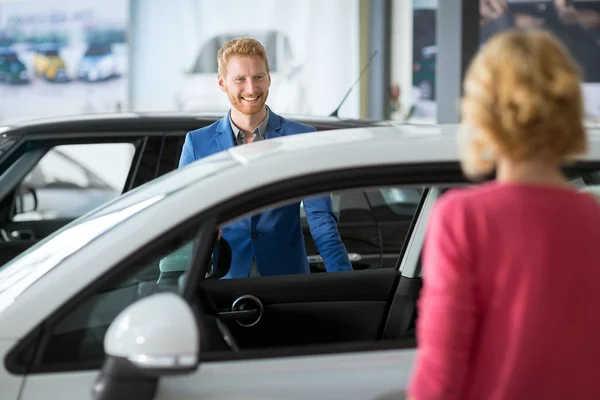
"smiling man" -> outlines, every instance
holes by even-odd
[[[227,94],[231,108],[225,117],[209,126],[187,133],[178,167],[234,146],[290,135],[314,132],[316,128],[286,119],[276,114],[266,105],[271,81],[268,59],[264,47],[257,41],[251,38],[237,38],[224,44],[218,52],[218,83],[221,90]],[[230,271],[224,278],[239,278],[251,276],[265,276],[308,273],[309,269],[300,217],[300,202],[271,210],[233,223],[222,228],[222,236],[232,247],[232,262]],[[338,216],[334,213],[331,196],[324,196],[304,200],[304,209],[310,226],[311,234],[328,271],[351,271],[352,267],[344,245],[337,230]]]

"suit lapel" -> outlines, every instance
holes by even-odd
[[[218,122],[214,139],[219,150],[225,150],[234,147],[233,130],[232,132],[230,121],[230,111],[228,111],[227,115]],[[280,131],[281,127],[281,117],[276,114],[269,108],[269,121],[267,126],[266,139],[280,137],[281,135]]]
[[[266,139],[274,138],[279,137],[281,136],[280,128],[281,130],[281,117],[276,114],[268,107],[269,113],[269,121],[267,126]]]
[[[233,132],[231,128],[230,119],[230,110],[225,117],[220,120],[216,128],[217,132],[214,136],[214,139],[219,150],[225,150],[234,147]]]

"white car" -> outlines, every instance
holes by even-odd
[[[0,268],[0,394],[3,399],[186,399],[259,400],[341,399],[368,400],[402,397],[409,379],[416,350],[414,335],[415,308],[420,286],[420,256],[429,210],[445,189],[466,184],[457,161],[454,127],[404,126],[400,125],[321,132],[268,140],[232,148],[162,176],[90,212],[60,230]],[[421,196],[395,267],[325,273],[222,279],[223,257],[211,268],[211,257],[219,229],[235,219],[251,216],[272,207],[289,206],[307,197],[332,193],[363,193],[364,188],[422,189]],[[600,131],[591,132],[591,152],[586,159],[566,169],[576,183],[593,187],[600,182]],[[369,207],[394,219],[393,212],[372,203]],[[219,242],[219,253],[228,246]],[[362,210],[357,197],[356,214]]]
[[[199,50],[193,66],[184,74],[182,82],[176,96],[177,108],[182,111],[227,111],[230,107],[227,97],[223,95],[217,83],[217,53],[220,47],[226,42],[240,36],[250,36],[258,40],[265,47],[269,60],[271,80],[268,104],[279,112],[284,113],[306,113],[306,97],[300,74],[302,67],[295,59],[289,37],[282,32],[274,31],[258,31],[252,32],[226,33],[212,37],[205,42]]]

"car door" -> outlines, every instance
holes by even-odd
[[[317,377],[319,369],[313,367],[307,370],[314,354],[330,354],[332,358],[322,362],[323,367],[348,362],[334,381],[320,382],[331,392],[334,383],[357,371],[354,367],[363,360],[362,370],[376,373],[390,363],[389,355],[381,358],[381,351],[403,347],[414,348],[414,339],[403,340],[402,333],[387,342],[381,341],[387,322],[386,317],[399,286],[400,270],[393,268],[344,272],[247,278],[204,281],[202,288],[219,315],[230,328],[242,350],[237,355],[224,349],[204,346],[202,371],[213,370],[219,383],[227,375],[236,372],[231,367],[255,364],[252,370],[267,372],[255,382],[264,382],[272,366],[278,368],[272,361],[256,359],[273,358],[286,363],[287,367],[280,370],[289,379],[294,376],[293,370],[304,371],[307,377]],[[12,369],[15,374],[28,372],[21,399],[36,399],[53,389],[63,399],[78,398],[89,391],[103,359],[103,341],[106,330],[119,312],[142,296],[147,295],[146,286],[154,286],[158,289],[177,290],[177,284],[162,285],[163,278],[177,282],[171,275],[178,269],[164,266],[165,257],[187,246],[198,230],[192,225],[185,227],[187,233],[169,232],[173,239],[163,239],[148,244],[147,248],[133,254],[114,268],[114,274],[93,283],[40,325],[40,329],[22,341],[22,354],[15,353],[15,362],[31,361],[24,370]],[[222,314],[231,312],[232,302],[247,294],[258,299],[264,308],[260,323],[238,321]],[[158,394],[172,398],[198,397],[198,383],[211,379],[204,375],[201,380],[191,378],[182,385],[165,379],[166,391]],[[236,215],[244,215],[254,207],[258,198],[236,198],[234,203],[220,205]],[[264,200],[262,204],[280,204],[278,197],[288,191],[275,190],[251,194]],[[380,387],[378,377],[368,389],[360,391],[357,385],[347,386],[367,395],[387,388],[387,384]],[[387,383],[396,382],[392,388],[402,387],[402,380],[392,379],[392,373],[386,372],[382,377]],[[263,385],[265,390],[256,392],[257,398],[267,398],[278,393]],[[359,359],[344,358],[344,353],[360,353]],[[300,364],[285,359],[284,355],[292,355]],[[297,390],[297,382],[285,390]]]
[[[402,302],[406,301],[413,310],[417,303],[408,299],[413,281],[418,280],[420,257],[427,217],[441,191],[416,188],[417,192],[422,194],[416,206],[409,237],[401,239],[400,246],[406,248],[399,266],[403,270],[392,268],[362,270],[340,273],[321,273],[302,276],[283,276],[272,279],[261,278],[235,279],[227,281],[206,281],[202,284],[210,299],[216,303],[227,295],[250,296],[263,302],[263,319],[255,325],[244,326],[225,320],[233,337],[242,351],[221,358],[217,355],[203,357],[206,361],[221,360],[202,363],[197,372],[191,375],[161,378],[155,400],[173,398],[183,400],[215,396],[228,400],[255,399],[282,399],[290,400],[311,398],[328,399],[403,399],[416,353],[415,342],[402,334],[388,336],[389,341],[381,340],[380,335],[396,330],[390,325],[402,324]],[[394,204],[411,208],[408,191],[405,197],[386,202],[381,194],[384,189],[354,191],[353,194],[373,193],[373,205],[378,194],[385,205]],[[385,308],[397,317],[394,322],[385,317],[383,327],[379,319],[378,294],[385,293],[388,298],[381,301]],[[385,280],[394,281],[393,272],[400,274],[399,281],[408,283],[385,286]],[[263,351],[244,354],[250,344]],[[248,339],[255,334],[255,343],[249,344]],[[383,328],[375,332],[368,329],[375,326]],[[356,324],[363,324],[362,331]],[[344,197],[348,192],[337,195]],[[307,283],[297,278],[305,278]]]

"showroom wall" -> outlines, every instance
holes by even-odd
[[[238,35],[251,35],[262,41],[273,61],[272,84],[268,102],[274,110],[284,113],[327,115],[333,111],[359,73],[358,0],[286,0],[258,0],[251,2],[240,0],[172,0],[168,3],[163,0],[132,0],[131,55],[132,80],[131,85],[131,102],[134,110],[149,111],[182,110],[224,110],[228,108],[226,95],[218,90],[216,74],[216,53],[223,41]],[[359,91],[356,90],[339,112],[341,116],[357,117],[359,113]],[[194,71],[194,64],[209,65]]]
[[[358,0],[258,0],[251,2],[240,0],[19,0],[0,1],[0,123],[40,117],[122,111],[224,111],[228,109],[227,97],[218,89],[216,73],[216,52],[224,41],[238,35],[251,35],[260,40],[268,50],[272,71],[272,83],[268,103],[277,113],[327,115],[335,109],[359,74],[359,33]],[[338,113],[343,117],[359,117],[360,90],[357,86]]]
[[[112,112],[128,109],[128,52],[127,34],[129,15],[129,0],[81,0],[75,1],[55,0],[37,1],[7,1],[0,3],[0,122],[38,117],[99,112]]]
[[[498,0],[499,4],[504,3],[508,6],[500,17],[493,19],[482,18],[480,43],[484,43],[494,34],[513,27],[541,27],[554,33],[566,44],[581,67],[584,74],[583,90],[587,117],[591,119],[600,119],[600,0],[573,0],[570,7],[567,2],[556,2],[552,0]],[[413,66],[412,83],[413,119],[435,120],[437,113],[435,93],[435,76],[438,65],[436,61],[437,49],[435,28],[438,11],[438,0],[413,0]],[[568,23],[569,18],[576,23]]]

